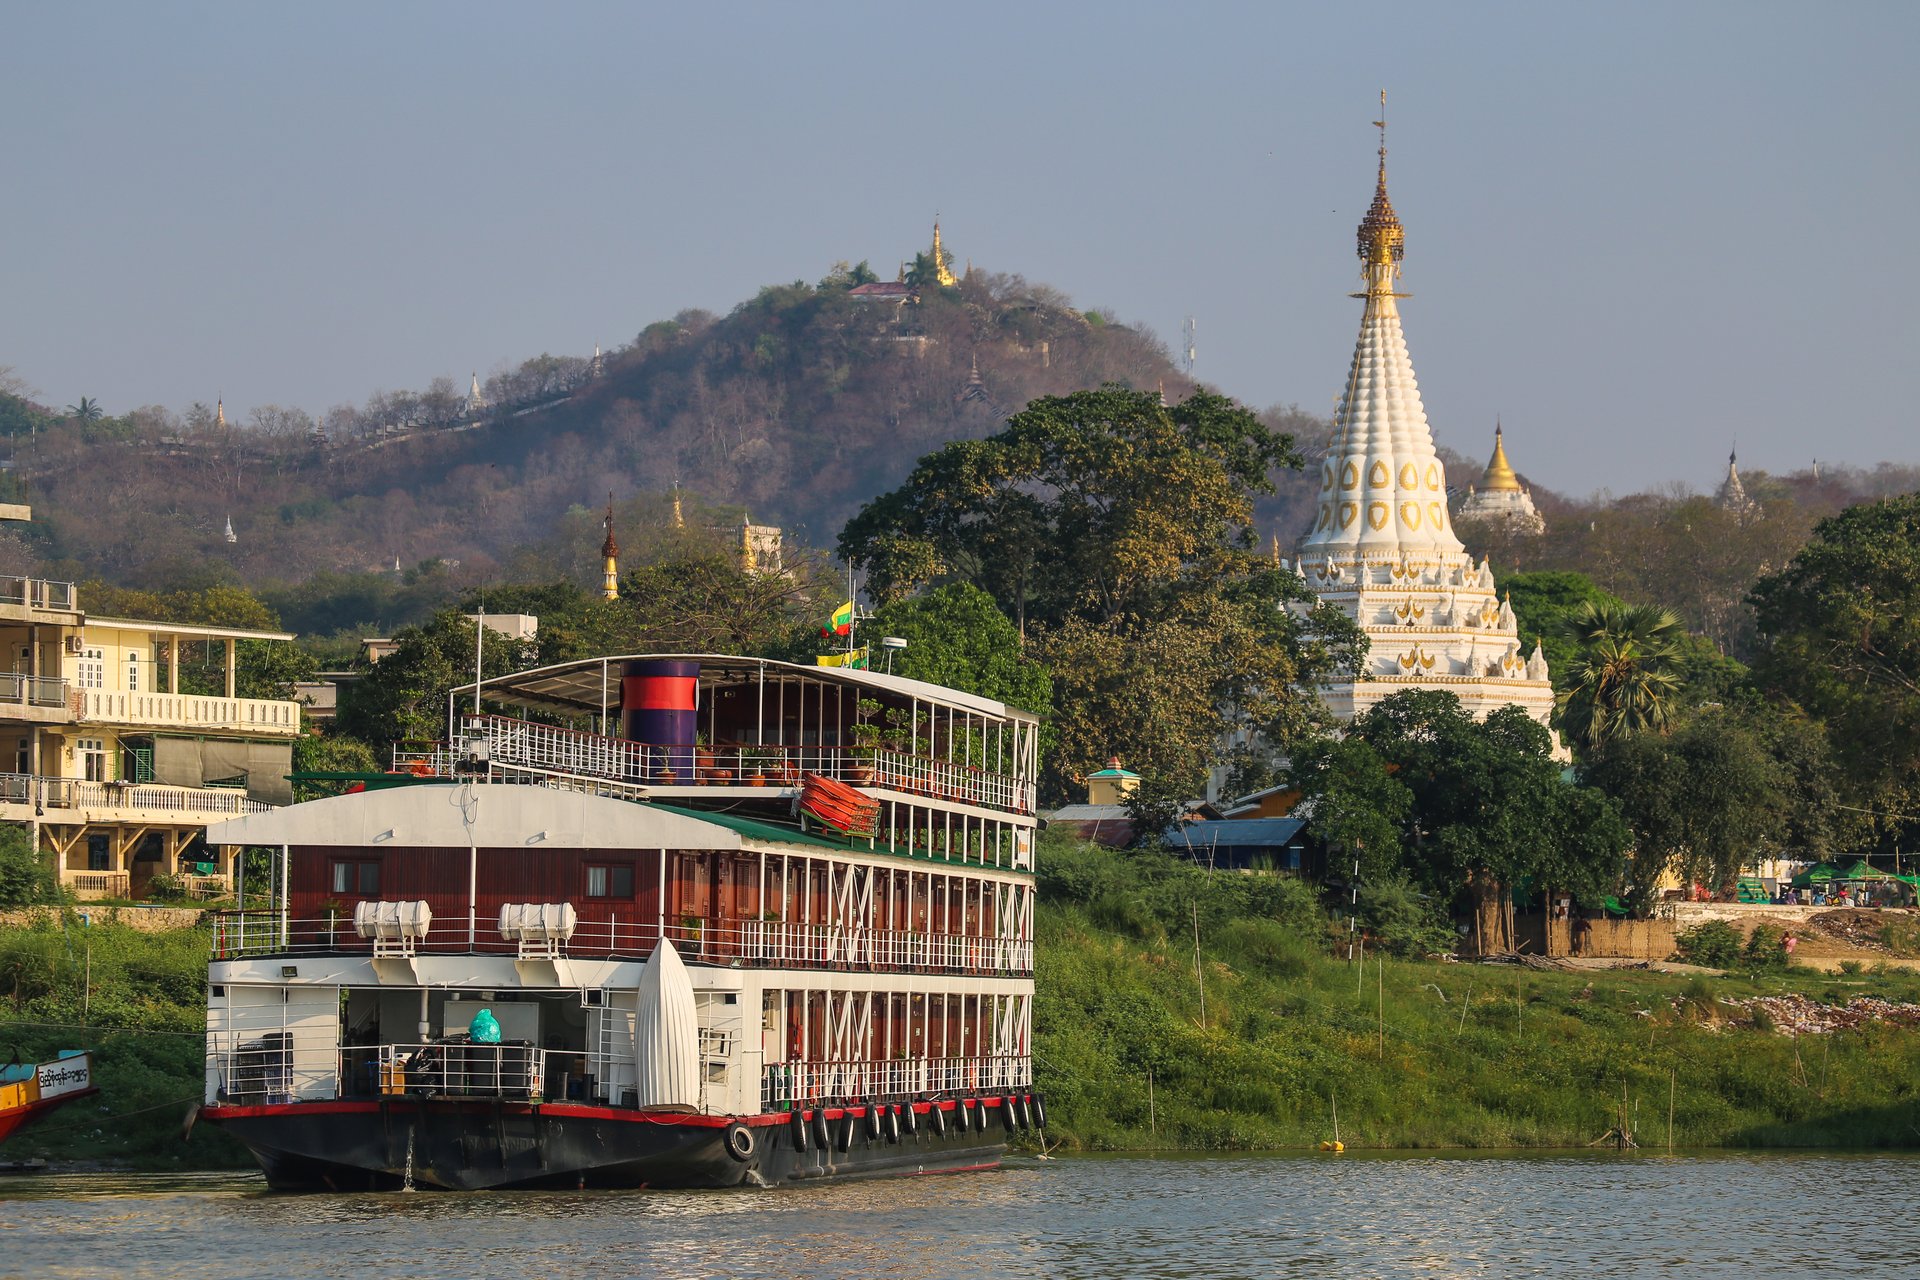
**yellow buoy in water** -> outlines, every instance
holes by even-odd
[[[1323,1141],[1319,1145],[1319,1150],[1323,1152],[1339,1153],[1344,1151],[1344,1143],[1337,1141]]]

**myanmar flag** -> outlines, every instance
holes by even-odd
[[[832,613],[830,624],[833,634],[844,636],[851,634],[854,618],[854,602],[850,600]]]

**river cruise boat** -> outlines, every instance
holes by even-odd
[[[1045,1124],[1031,1076],[1036,717],[996,701],[886,674],[707,654],[593,659],[499,677],[454,692],[446,743],[407,755],[350,792],[212,826],[208,844],[246,851],[242,900],[272,904],[219,916],[210,971],[204,1119],[224,1126],[254,1152],[275,1189],[713,1187],[856,1175],[905,1175],[995,1167],[1014,1133]]]

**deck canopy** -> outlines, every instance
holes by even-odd
[[[707,654],[634,654],[581,660],[487,679],[479,683],[481,701],[529,710],[602,716],[620,708],[622,665],[630,661],[682,661],[699,663],[702,688],[758,684],[770,687],[780,683],[839,686],[853,689],[859,697],[887,695],[976,715],[1038,724],[1038,716],[991,699],[912,679],[873,671],[800,665],[776,660]],[[469,683],[452,691],[456,704],[472,702],[474,685]]]
[[[453,783],[372,790],[316,800],[212,825],[205,838],[213,846],[380,847],[431,848],[624,849],[741,850],[740,832],[685,814],[625,800],[545,787],[492,783]]]

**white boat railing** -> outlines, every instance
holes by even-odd
[[[880,787],[925,797],[1018,814],[1033,814],[1036,798],[1034,782],[970,765],[881,748],[811,745],[654,745],[499,716],[465,716],[461,721],[462,752],[437,750],[395,754],[395,769],[440,775],[450,771],[456,757],[483,743],[489,763],[655,788],[756,787],[796,788],[803,773],[817,773],[855,786]]]
[[[218,1100],[234,1104],[255,1105],[339,1097],[340,1061],[336,1047],[330,1044],[301,1044],[293,1032],[269,1031],[257,1035],[226,1030],[208,1037],[208,1067],[215,1075]]]
[[[1032,939],[869,928],[773,920],[723,925],[580,920],[560,955],[648,957],[664,932],[687,962],[761,968],[822,967],[871,972],[931,972],[994,976],[1028,976],[1034,971]],[[351,911],[283,922],[273,911],[214,912],[213,958],[230,959],[251,956],[373,952],[374,943],[357,935]],[[501,938],[491,919],[479,920],[471,947],[466,918],[435,915],[425,936],[411,940],[414,953],[518,953],[518,944]]]
[[[763,1069],[762,1111],[774,1111],[798,1105],[916,1097],[938,1097],[984,1093],[1028,1087],[1032,1085],[1032,1061],[1028,1056],[999,1055],[921,1059],[904,1058],[841,1062],[799,1062],[769,1065]]]

